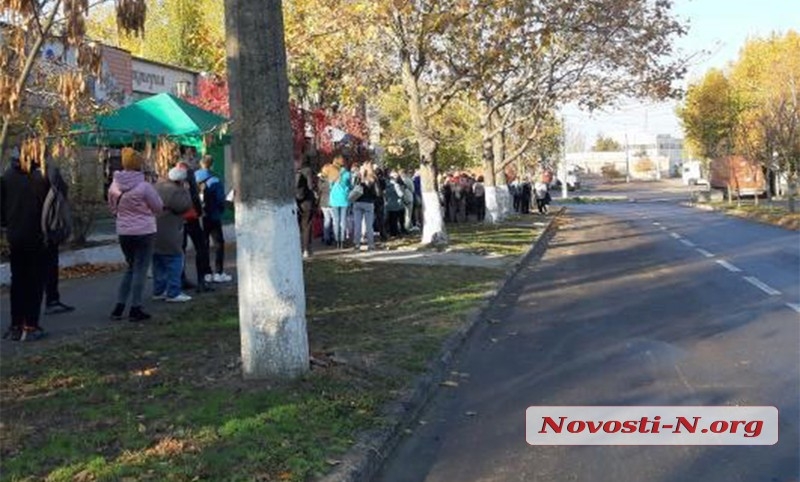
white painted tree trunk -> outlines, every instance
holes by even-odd
[[[225,10],[230,107],[233,121],[231,125],[233,178],[235,187],[239,313],[243,375],[246,379],[293,378],[309,371],[309,357],[305,318],[305,297],[299,231],[294,194],[294,167],[292,135],[290,120],[283,22],[281,1],[241,0],[226,0]]]
[[[485,200],[487,220],[491,223],[499,223],[503,218],[500,202],[498,195],[498,190],[496,186],[485,186]]]
[[[300,240],[297,222],[296,204],[292,202],[279,205],[267,199],[248,204],[236,203],[236,225],[239,308],[241,351],[244,376],[248,378],[259,378],[265,375],[293,378],[306,372],[308,368],[308,344],[306,332],[305,314],[306,310]]]
[[[424,219],[422,235],[422,244],[437,244],[446,242],[446,237],[441,206],[438,194],[432,191],[422,191],[423,211],[423,215]]]
[[[504,185],[497,186],[497,196],[500,213],[500,219],[504,219],[509,216],[513,209],[513,200],[507,185],[503,184]]]

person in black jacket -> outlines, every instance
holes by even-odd
[[[210,291],[214,290],[205,281],[205,275],[211,274],[209,249],[206,236],[200,221],[203,210],[195,175],[195,171],[198,167],[194,158],[194,148],[187,148],[185,161],[178,162],[178,166],[187,170],[187,180],[193,207],[185,216],[183,249],[185,253],[190,238],[195,250],[195,264],[198,283],[194,286],[188,281],[184,270],[182,274],[182,284],[187,290],[195,286],[198,292]]]
[[[70,312],[74,310],[75,308],[62,302],[58,288],[59,282],[59,243],[53,241],[48,239],[46,243],[45,293],[45,313],[49,315]],[[56,190],[62,192],[66,201],[68,194],[68,185],[63,178],[58,167],[48,162],[47,174],[47,178],[51,186],[56,186]]]
[[[375,202],[379,192],[378,180],[371,162],[367,162],[362,165],[356,178],[355,184],[361,187],[361,195],[353,201],[354,229],[354,250],[360,251],[362,236],[362,228],[365,232],[369,252],[375,249],[374,236],[374,224]]]
[[[42,209],[50,185],[38,165],[22,162],[15,157],[0,179],[0,224],[5,230],[10,249],[11,286],[10,291],[11,325],[2,337],[22,341],[33,341],[44,337],[45,333],[39,325],[39,320],[44,290],[46,251],[41,223]]]
[[[298,220],[301,236],[302,254],[304,258],[309,258],[312,253],[311,242],[312,244],[312,224],[315,205],[315,199],[313,179],[313,174],[306,161],[300,167],[296,172],[295,179],[295,197],[298,209]]]

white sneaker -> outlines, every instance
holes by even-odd
[[[215,273],[212,278],[213,282],[218,283],[225,283],[230,282],[232,281],[232,277],[230,275],[223,273]]]
[[[152,296],[152,300],[157,301],[162,301],[166,299],[166,294],[162,293],[160,294],[156,294]]]
[[[206,274],[204,277],[204,279],[206,283],[210,283],[214,281],[214,276],[211,274]]]
[[[180,293],[180,294],[174,297],[170,298],[166,298],[167,303],[168,302],[187,302],[193,299],[192,298],[192,297],[183,293]]]

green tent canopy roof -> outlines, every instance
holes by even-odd
[[[99,144],[102,138],[104,144],[129,144],[136,138],[166,136],[178,141],[185,140],[189,144],[197,143],[199,137],[226,123],[228,119],[198,107],[168,93],[162,93],[141,100],[107,115],[96,117],[95,131],[89,135],[88,143]]]

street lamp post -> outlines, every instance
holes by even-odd
[[[563,199],[567,199],[568,195],[567,177],[568,173],[567,165],[566,150],[566,128],[565,119],[563,115],[561,120],[562,136],[562,164],[561,168],[562,174],[561,173],[562,197]]]

